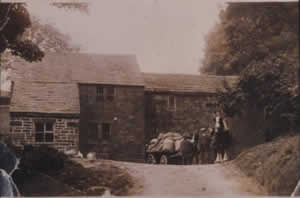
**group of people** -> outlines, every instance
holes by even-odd
[[[211,128],[204,128],[200,129],[200,132],[195,133],[195,152],[194,157],[198,165],[199,161],[201,164],[210,163],[218,163],[229,160],[228,151],[231,144],[231,137],[228,125],[225,118],[221,114],[220,112],[215,112],[214,117],[214,126]]]

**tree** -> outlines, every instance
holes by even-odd
[[[32,24],[30,28],[29,28],[24,32],[23,37],[24,38],[31,41],[42,49],[45,53],[50,52],[77,52],[81,49],[77,46],[71,43],[71,38],[67,35],[63,34],[56,29],[53,25],[49,24],[41,24],[39,19],[35,17],[31,17]]]
[[[30,40],[22,40],[21,37],[25,31],[31,24],[30,17],[28,12],[23,4],[19,3],[0,3],[0,18],[2,19],[0,23],[0,54],[4,52],[7,49],[11,50],[12,54],[19,56],[23,58],[28,61],[34,61],[41,60],[44,55],[44,53],[39,49],[37,45],[33,44]]]
[[[216,24],[215,28],[207,36],[206,40],[205,55],[202,61],[200,71],[204,73],[213,73],[219,75],[236,75],[241,73],[250,64],[262,61],[270,55],[280,54],[285,52],[293,56],[298,54],[298,34],[299,30],[298,19],[299,14],[298,9],[297,2],[291,2],[289,3],[229,3],[228,7],[220,12],[220,23]]]
[[[55,2],[51,3],[51,5],[56,7],[68,10],[77,10],[84,13],[88,13],[89,11],[89,4],[86,2],[79,2],[81,3],[75,2],[70,1],[68,2]]]
[[[14,61],[14,59],[11,55],[19,56],[30,62],[34,61],[38,61],[42,59],[45,53],[50,52],[78,52],[80,47],[72,45],[68,36],[63,34],[58,31],[50,24],[41,24],[38,18],[30,16],[26,8],[26,4],[16,3],[1,3],[0,6],[0,28],[0,68],[5,69],[10,67]],[[55,2],[49,4],[59,8],[73,11],[77,10],[84,13],[88,13],[88,3],[59,3]],[[1,74],[0,76],[0,83],[1,81]]]
[[[266,119],[277,120],[271,124],[277,125],[279,120],[285,123],[295,123],[299,118],[299,78],[298,74],[299,68],[299,45],[298,41],[299,35],[299,19],[298,2],[290,2],[288,3],[229,3],[226,9],[220,12],[220,16],[221,22],[216,25],[214,29],[207,37],[205,52],[205,56],[200,69],[201,72],[219,75],[240,75],[240,81],[234,89],[227,89],[227,92],[219,93],[219,103],[227,114],[232,116],[244,109],[251,108],[254,106],[264,111]]]

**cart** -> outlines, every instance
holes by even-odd
[[[159,138],[155,138],[150,141],[149,145],[146,145],[146,150],[145,154],[146,158],[145,159],[146,163],[151,164],[167,164],[176,163],[180,160],[182,159],[181,152],[180,154],[178,147],[178,143],[180,146],[180,142],[177,142],[177,148],[175,148],[175,142],[183,140],[183,136],[178,133],[170,132],[166,133],[162,133],[157,137]],[[170,141],[174,141],[174,145],[174,149],[165,149],[164,146],[166,139],[169,139]]]

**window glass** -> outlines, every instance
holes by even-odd
[[[46,131],[53,131],[53,123],[49,122],[47,123],[46,124]]]
[[[175,110],[176,109],[176,105],[175,96],[171,96],[173,95],[169,96],[168,104],[168,108],[171,110]]]
[[[115,90],[114,87],[108,87],[106,88],[107,96],[107,100],[111,101],[115,100],[114,99]]]
[[[53,133],[46,133],[45,136],[45,141],[48,142],[53,142],[54,138],[54,137]]]
[[[54,140],[53,128],[54,122],[48,121],[39,121],[35,123],[35,127],[36,131],[35,136],[35,141],[38,142],[53,142]]]
[[[44,130],[44,124],[42,122],[39,122],[35,123],[35,126],[36,132],[43,132]]]
[[[38,142],[43,142],[44,140],[44,134],[42,133],[36,133],[35,136],[35,140]]]
[[[104,100],[104,91],[103,87],[97,87],[96,92],[96,101],[99,101],[97,102],[102,101]]]
[[[169,104],[172,109],[175,105],[175,100],[174,96],[169,96]]]

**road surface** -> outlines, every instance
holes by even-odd
[[[193,196],[197,195],[206,196],[233,195],[266,195],[262,187],[256,184],[237,170],[231,162],[228,162],[224,164],[200,165],[191,165],[187,166],[179,165],[152,165],[137,163],[121,162],[106,160],[100,160],[92,163],[84,163],[85,167],[97,167],[104,163],[111,163],[129,172],[134,179],[134,186],[130,191],[130,195],[148,195],[173,196],[178,195]]]

